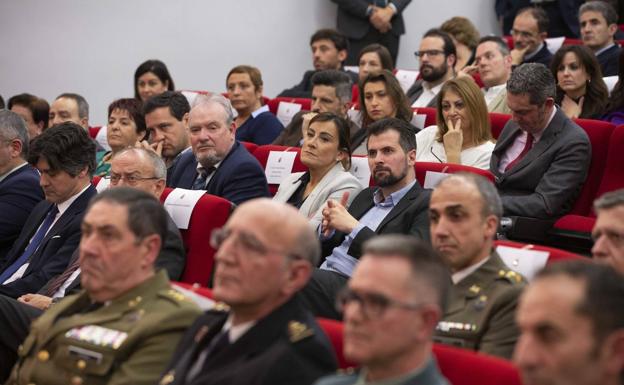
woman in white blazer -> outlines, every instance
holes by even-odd
[[[308,171],[295,173],[284,179],[273,199],[294,205],[304,215],[309,218],[311,226],[316,229],[322,220],[322,210],[328,199],[340,200],[345,192],[349,193],[348,205],[363,188],[355,176],[348,171],[351,165],[350,137],[349,126],[346,120],[332,113],[320,113],[312,118],[306,132],[303,133],[303,143],[300,154],[302,163],[308,167]]]

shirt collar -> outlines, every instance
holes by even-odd
[[[489,255],[488,257],[479,262],[475,264],[465,268],[452,274],[452,278],[453,284],[457,284],[462,280],[474,272],[489,260]]]
[[[11,174],[27,164],[29,164],[25,161],[23,161],[23,162],[6,173],[2,175],[0,175],[0,182],[10,175]]]
[[[91,185],[89,182],[81,191],[76,194],[72,195],[71,197],[66,200],[62,202],[57,204],[58,211],[59,211],[58,215],[63,215],[63,214],[80,195],[88,189]]]
[[[382,201],[383,197],[382,189],[378,187],[373,194],[373,200],[376,205],[385,206],[383,207],[391,206],[395,206],[416,183],[416,179],[404,187],[398,190],[391,194]]]
[[[430,87],[429,83],[425,81],[423,83],[423,87],[424,89],[437,95],[440,91],[442,87],[444,84],[444,82],[441,83],[436,86],[432,87]]]
[[[269,106],[265,104],[266,105],[263,105],[259,108],[252,112],[251,115],[253,118],[257,117],[257,115],[261,114],[261,113],[269,111]]]
[[[597,56],[615,46],[615,43],[613,43],[595,52],[595,56]]]
[[[556,113],[557,109],[557,107],[553,107],[553,109],[549,118],[544,128],[538,132],[532,134],[534,139],[534,143],[537,143],[541,138],[542,137],[545,130],[551,123]]]
[[[222,329],[223,331],[228,333],[228,339],[230,343],[234,343],[241,337],[251,328],[256,324],[255,320],[250,321],[234,326],[233,325],[233,319],[232,321],[233,316],[230,314],[227,319]]]
[[[506,83],[504,83],[499,85],[498,85],[487,88],[484,88],[487,93],[493,93],[497,94],[506,88]]]
[[[530,53],[526,53],[524,56],[523,61],[525,62],[530,59],[537,55],[538,52],[543,48],[546,43],[544,41],[536,50]]]

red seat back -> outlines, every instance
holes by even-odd
[[[495,180],[494,175],[489,171],[473,167],[457,164],[430,162],[416,162],[415,164],[416,178],[421,185],[424,185],[426,175],[427,171],[440,172],[451,174],[459,172],[469,172],[483,176],[492,182]]]
[[[549,253],[547,264],[565,260],[588,260],[588,259],[580,255],[567,251],[551,247],[539,245],[521,243],[519,242],[504,240],[496,240],[494,242],[495,246],[505,246],[512,247],[520,249],[528,249],[540,251],[544,251]]]
[[[498,139],[503,129],[506,124],[511,118],[511,114],[493,113],[489,113],[489,117],[491,126],[491,132],[494,139]]]
[[[278,109],[280,101],[299,104],[302,106],[302,110],[311,110],[311,99],[305,98],[278,97],[277,98],[271,99],[266,103],[269,107],[269,109],[273,114],[277,114]]]
[[[425,127],[436,125],[436,116],[437,112],[436,108],[428,107],[420,107],[416,108],[412,108],[415,114],[426,115],[425,123]]]
[[[257,144],[250,142],[241,141],[240,143],[244,145],[247,150],[250,154],[254,154],[253,153],[258,146]]]
[[[601,183],[595,195],[596,199],[605,193],[619,189],[624,188],[624,125],[620,125],[614,129],[611,136]]]
[[[268,158],[271,151],[283,152],[284,151],[293,152],[297,152],[291,173],[307,171],[307,167],[301,162],[299,154],[301,149],[297,147],[291,147],[275,145],[263,145],[256,148],[253,154],[260,163],[266,171],[266,167]],[[269,184],[269,190],[272,196],[276,193],[279,186],[278,184]]]
[[[89,135],[92,139],[95,139],[97,135],[101,128],[101,126],[96,126],[94,127],[89,127],[88,131]]]
[[[615,126],[608,122],[586,119],[575,119],[575,122],[584,129],[588,136],[591,143],[592,153],[591,161],[586,181],[570,213],[569,214],[588,216],[594,216],[592,209],[592,205],[600,186],[607,163],[607,155],[609,148],[609,143]]]
[[[213,229],[222,227],[228,219],[232,209],[232,204],[228,200],[208,194],[204,194],[199,200],[193,210],[191,216],[188,229],[184,230],[180,230],[186,251],[186,264],[181,281],[193,284],[197,283],[204,286],[208,285],[210,280],[214,263],[214,255],[215,251],[210,245],[209,239]],[[164,202],[173,189],[167,187],[161,196],[161,202]]]

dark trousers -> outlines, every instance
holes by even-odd
[[[349,38],[349,43],[348,56],[344,64],[350,66],[358,66],[358,56],[360,51],[369,44],[378,43],[386,47],[390,52],[394,65],[396,65],[399,45],[399,37],[390,32],[383,34],[373,27],[371,26],[364,37],[357,39]]]
[[[17,351],[20,344],[25,340],[29,333],[31,323],[43,313],[43,311],[32,306],[19,302],[12,298],[0,294],[0,383],[4,383],[10,374],[11,370],[17,359]]]
[[[346,285],[349,277],[333,271],[325,270],[316,268],[313,272],[312,276],[308,283],[300,293],[301,304],[315,316],[339,320],[343,318],[336,308],[336,296]]]

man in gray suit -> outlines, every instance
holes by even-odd
[[[359,374],[335,375],[319,380],[316,385],[385,384],[410,385],[444,385],[449,384],[439,371],[432,353],[432,335],[438,321],[442,315],[450,284],[449,273],[439,257],[427,244],[408,235],[381,235],[364,244],[364,255],[347,286],[338,297],[337,304],[344,313],[344,354],[346,358],[360,365],[362,369]]]
[[[563,215],[571,209],[585,181],[591,159],[591,146],[587,135],[583,129],[566,117],[554,103],[556,90],[553,75],[547,67],[538,63],[528,63],[515,68],[507,84],[507,103],[512,113],[512,118],[505,126],[492,153],[490,171],[496,176],[496,184],[502,199],[505,216],[517,216],[551,220]]]

